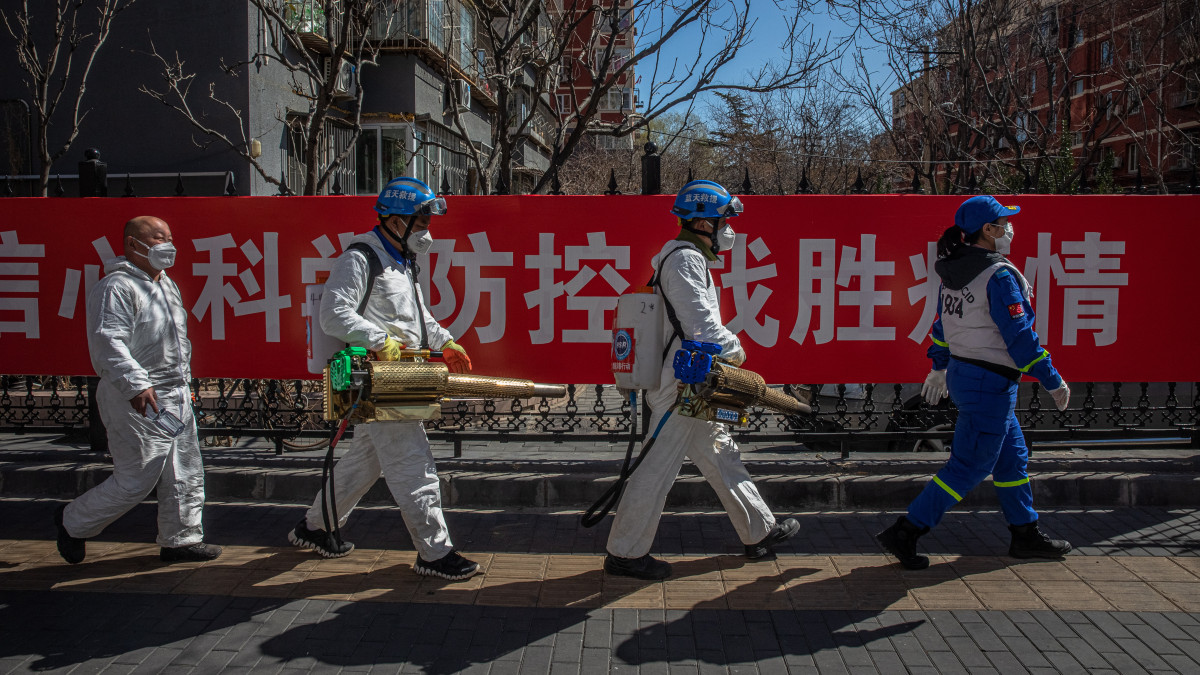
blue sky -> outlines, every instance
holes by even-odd
[[[785,11],[771,2],[759,0],[751,8],[752,17],[757,20],[751,31],[751,44],[741,51],[738,57],[724,68],[720,82],[742,82],[750,79],[752,73],[773,58],[778,59],[781,53],[780,46],[786,34]],[[692,25],[668,44],[658,56],[665,65],[677,59],[681,62],[689,62],[695,58],[695,42],[699,26]],[[822,38],[828,35],[834,41],[848,34],[850,29],[839,20],[828,16],[823,5],[818,5],[813,14],[813,38]],[[891,77],[882,53],[877,50],[867,54],[867,61],[873,72],[872,78],[886,80]],[[643,79],[639,87],[641,96],[648,92],[650,74],[654,71],[654,62],[650,61],[638,70]],[[656,31],[656,26],[649,20],[639,32],[639,40],[647,40],[647,34]],[[855,68],[848,54],[842,60],[841,67],[845,73],[852,73]],[[716,98],[709,94],[708,99]]]

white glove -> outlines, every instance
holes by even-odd
[[[1069,403],[1070,394],[1070,390],[1066,382],[1063,381],[1059,388],[1049,391],[1049,392],[1058,410],[1062,411],[1066,409]]]
[[[936,406],[948,393],[948,389],[946,375],[946,370],[932,370],[927,376],[921,390],[921,394],[930,406]]]

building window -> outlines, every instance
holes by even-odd
[[[1139,166],[1139,146],[1135,143],[1128,143],[1126,147],[1125,161],[1127,174],[1136,174]]]
[[[599,109],[605,111],[632,110],[632,92],[631,88],[616,87],[609,89],[601,99]]]
[[[1055,89],[1057,85],[1057,64],[1050,66],[1049,75],[1049,92],[1052,97],[1056,96]]]
[[[561,115],[569,112],[568,106],[570,99],[570,95],[566,94],[556,94],[557,110]]]
[[[289,129],[286,140],[287,182],[290,189],[295,193],[299,193],[303,190],[306,179],[306,146],[302,131],[305,120],[301,117],[293,117],[289,119]],[[316,149],[318,172],[324,171],[350,145],[353,131],[350,127],[328,118],[324,123],[321,138]],[[349,152],[326,183],[322,194],[331,194],[336,183],[344,191],[349,191],[357,183],[356,170],[358,164],[357,155],[357,146],[349,148]]]
[[[1105,40],[1100,45],[1100,64],[1101,68],[1110,68],[1113,64],[1113,48],[1111,40]]]
[[[1036,93],[1037,89],[1037,73],[1035,69],[1030,75],[1030,88],[1029,90],[1031,94]]]
[[[1072,133],[1072,146],[1078,146],[1082,145],[1083,141],[1082,132],[1078,131]]]
[[[633,150],[633,140],[632,135],[617,137],[607,134],[594,134],[595,148],[602,150]]]
[[[615,72],[625,65],[632,55],[632,46],[613,46],[610,64],[608,70],[609,73]],[[594,52],[594,65],[596,72],[599,72],[603,66],[605,54],[607,47],[597,47]]]
[[[1142,105],[1141,98],[1138,92],[1135,88],[1131,87],[1125,90],[1125,97],[1128,114],[1139,114],[1142,110]]]
[[[1015,138],[1018,143],[1024,143],[1029,138],[1028,127],[1029,123],[1028,114],[1022,110],[1016,115],[1015,122]]]
[[[1082,78],[1074,80],[1071,84],[1071,96],[1077,96],[1084,94],[1084,83]]]

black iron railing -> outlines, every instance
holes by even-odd
[[[920,397],[918,385],[860,385],[801,385],[820,392],[813,400],[813,415],[793,418],[757,408],[751,410],[748,425],[734,429],[737,440],[796,445],[845,455],[854,450],[904,451],[937,446],[950,438],[957,413],[948,400],[931,409]],[[1200,408],[1200,383],[1075,383],[1070,407],[1060,413],[1037,383],[1028,383],[1020,390],[1017,415],[1030,441],[1127,442],[1169,439],[1196,445]],[[525,442],[621,442],[628,439],[633,422],[631,404],[608,385],[569,385],[566,398],[526,401],[485,399],[444,402],[441,419],[426,423],[431,438],[454,443],[458,451],[464,441]],[[201,434],[210,446],[240,437],[262,437],[274,441],[277,452],[318,448],[327,442],[331,428],[322,418],[318,382],[295,380],[208,379],[192,381],[194,408]],[[0,432],[87,433],[89,422],[86,377],[0,376]],[[641,423],[635,433],[640,437],[646,432]]]

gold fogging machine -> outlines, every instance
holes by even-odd
[[[398,361],[374,361],[369,358],[369,352],[363,348],[353,347],[335,353],[324,370],[324,418],[329,421],[349,420],[355,422],[394,421],[436,419],[440,417],[442,398],[557,398],[566,396],[566,385],[541,384],[521,379],[450,373],[445,363],[423,361],[440,353],[427,350],[402,350]]]
[[[786,415],[811,415],[811,392],[806,389],[799,390],[802,400],[781,391],[770,388],[759,374],[722,362],[717,355],[722,351],[718,344],[684,340],[673,361],[674,374],[680,382],[677,415],[736,425],[748,424],[747,410],[754,406],[764,407]]]
[[[798,389],[799,398],[769,387],[760,375],[722,361],[718,355],[722,350],[720,344],[683,340],[672,361],[675,378],[679,381],[676,403],[660,420],[659,425],[645,442],[636,460],[632,455],[636,434],[636,388],[630,389],[631,433],[624,461],[615,482],[582,515],[581,524],[588,529],[599,523],[619,502],[625,485],[653,445],[661,429],[672,414],[731,425],[744,425],[748,423],[747,409],[756,406],[767,408],[788,416],[811,415],[811,390]],[[633,352],[633,341],[627,329],[615,329],[613,353],[615,363],[627,359]],[[651,376],[656,383],[662,359],[652,362]],[[634,379],[617,376],[618,386],[634,383]],[[613,369],[631,373],[633,367]]]

